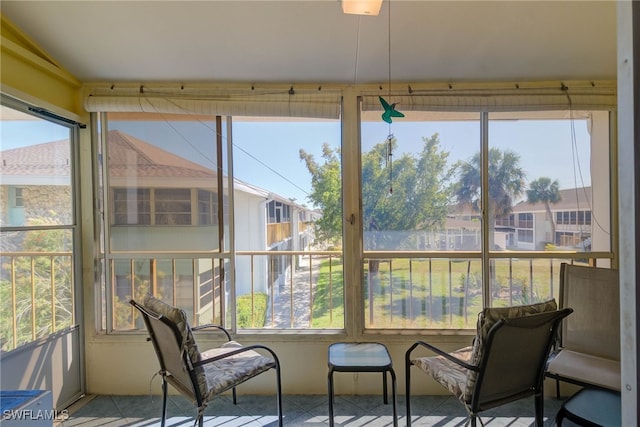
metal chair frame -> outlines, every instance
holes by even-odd
[[[453,363],[478,374],[469,403],[463,402],[469,414],[468,422],[475,427],[480,412],[533,395],[534,399],[536,426],[543,427],[543,385],[545,370],[545,363],[562,320],[574,311],[568,307],[560,310],[518,317],[500,319],[491,327],[485,339],[482,356],[477,365],[468,363],[424,341],[417,341],[409,348],[405,354],[406,408],[407,412],[407,426],[412,426],[411,413],[410,394],[411,384],[410,367],[414,365],[411,359],[411,354],[416,348],[423,347],[431,351]],[[507,333],[509,329],[517,328],[524,329],[531,329],[535,327],[519,325],[524,318],[531,320],[535,318],[540,319],[540,324],[535,328],[547,325],[549,327],[544,344],[536,349],[539,353],[537,357],[538,361],[533,381],[525,387],[521,387],[518,392],[492,400],[483,400],[483,388],[490,379],[486,377],[487,368],[490,363],[495,363],[492,359],[493,346],[501,334]]]
[[[165,316],[156,313],[131,299],[130,304],[138,310],[141,314],[149,335],[147,340],[152,342],[160,367],[159,373],[162,379],[162,392],[163,396],[161,426],[165,427],[167,406],[168,384],[172,385],[181,393],[195,400],[198,410],[198,414],[196,420],[199,426],[203,426],[204,410],[207,402],[201,394],[196,375],[195,368],[239,354],[254,350],[262,350],[268,352],[273,359],[273,364],[266,370],[233,384],[216,394],[217,395],[232,388],[233,404],[237,404],[236,386],[270,369],[275,369],[276,374],[278,425],[283,426],[280,362],[274,351],[267,347],[259,344],[244,346],[238,349],[229,351],[223,354],[192,363],[186,351],[182,351],[183,336],[176,324]],[[184,369],[188,374],[191,384],[184,384],[175,378],[168,369],[165,360],[166,356],[163,352],[156,333],[156,328],[161,324],[170,330],[175,339],[176,353],[180,353]],[[210,324],[192,328],[193,331],[209,328],[213,328],[224,333],[229,342],[232,337],[223,326]],[[154,322],[159,322],[155,326]]]

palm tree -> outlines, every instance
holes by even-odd
[[[501,151],[498,147],[489,148],[488,159],[489,233],[489,246],[491,250],[495,249],[495,223],[497,218],[510,214],[515,200],[521,196],[523,192],[525,173],[519,165],[520,155],[510,150]],[[468,162],[459,162],[459,180],[456,185],[455,192],[459,203],[473,206],[475,210],[480,211],[482,206],[481,199],[482,181],[480,172],[482,167],[481,156],[478,152]],[[495,269],[491,269],[490,283],[494,293],[498,291],[499,287],[495,275]]]
[[[519,165],[520,155],[510,150],[501,151],[498,147],[489,148],[488,168],[489,188],[489,229],[490,248],[494,248],[494,228],[496,218],[510,214],[515,200],[521,196],[523,192],[525,173]],[[459,181],[455,192],[459,202],[463,204],[469,204],[476,210],[480,211],[481,205],[481,160],[480,153],[476,153],[468,162],[459,162]]]
[[[551,181],[551,179],[546,177],[542,177],[531,182],[527,191],[527,198],[529,203],[533,204],[541,202],[545,204],[546,213],[547,217],[551,224],[551,242],[555,244],[555,222],[550,208],[550,204],[558,203],[561,199],[559,188],[559,184],[557,180]]]

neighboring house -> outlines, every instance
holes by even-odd
[[[0,151],[0,162],[2,166],[2,180],[0,184],[0,224],[4,227],[31,225],[26,223],[26,218],[56,224],[69,224],[72,220],[72,200],[70,180],[71,164],[69,157],[70,149],[68,139],[25,147]]]
[[[553,216],[549,219],[544,202],[533,204],[523,201],[514,206],[508,218],[504,218],[499,222],[505,226],[507,222],[514,230],[509,234],[507,248],[518,250],[543,250],[547,244],[552,244],[561,249],[576,250],[590,250],[592,223],[592,201],[591,187],[584,187],[560,190],[560,202],[549,205]],[[553,228],[551,221],[555,224],[555,235],[551,236]]]
[[[550,204],[552,218],[548,218],[547,210],[544,203],[532,204],[522,200],[512,208],[512,213],[504,217],[496,219],[494,230],[494,249],[499,250],[544,250],[547,244],[553,244],[559,249],[585,251],[591,248],[592,213],[591,204],[591,187],[560,190],[561,199],[558,203]],[[441,231],[419,232],[421,236],[418,245],[418,250],[480,250],[481,243],[480,215],[468,206],[455,205],[450,208]],[[555,233],[553,237],[551,219],[554,223]]]
[[[111,228],[109,247],[112,252],[165,252],[170,254],[182,252],[219,251],[218,236],[218,210],[221,199],[227,213],[228,196],[217,196],[217,176],[215,171],[116,130],[108,132],[108,154],[110,211],[104,214]],[[4,177],[0,184],[1,222],[3,226],[25,226],[25,218],[48,218],[61,221],[70,220],[71,208],[70,161],[61,154],[69,151],[68,139],[0,152]],[[266,190],[235,180],[234,185],[236,249],[246,251],[303,250],[313,243],[313,227],[309,226],[317,217],[317,213]],[[180,306],[180,299],[193,300],[193,293],[205,288],[204,282],[209,282],[208,289],[219,287],[219,270],[212,271],[211,259],[201,258],[188,263],[176,263],[176,297]],[[256,292],[268,292],[291,272],[291,256],[282,255],[267,261],[266,257],[258,257],[261,261],[259,266],[254,265],[253,287]],[[130,263],[115,262],[115,295],[124,298],[131,295]],[[249,257],[238,257],[236,267],[236,291],[239,295],[251,292],[251,269]],[[149,279],[153,286],[173,286],[173,277],[152,277],[147,267],[135,272],[138,278]],[[197,295],[200,313],[214,299],[209,295]],[[53,158],[52,149],[56,157],[54,164],[45,163],[40,160]],[[43,210],[42,206],[57,206],[54,212]],[[70,218],[60,218],[62,212]],[[213,297],[219,297],[219,291]]]

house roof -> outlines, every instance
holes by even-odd
[[[69,185],[69,180],[71,168],[69,139],[55,141],[0,151],[0,163],[2,167],[2,185]]]
[[[213,186],[217,177],[215,171],[118,130],[110,130],[108,134],[109,173],[112,185],[124,185],[124,181],[131,171],[138,178],[147,180],[151,186],[178,184],[183,187],[183,183],[175,178],[179,178],[197,180],[209,186]],[[0,151],[0,161],[2,165],[2,185],[69,185],[69,178],[71,171],[71,163],[69,159],[69,140],[56,141]],[[235,179],[234,189],[266,199],[278,200],[291,205],[298,205],[289,199],[254,185]]]
[[[110,130],[108,136],[109,173],[112,179],[129,175],[128,171],[133,168],[137,176],[141,178],[204,178],[211,179],[216,177],[215,172],[196,163],[127,134],[117,130]]]
[[[447,217],[445,220],[445,229],[457,229],[476,230],[480,230],[481,221],[475,220],[462,219],[454,217]]]
[[[577,210],[591,210],[591,186],[585,187],[560,190],[560,201],[549,205],[552,211]],[[526,212],[534,212],[538,211],[545,212],[546,210],[545,204],[541,202],[533,204],[529,203],[526,201],[522,201],[514,206],[512,210],[513,213]]]

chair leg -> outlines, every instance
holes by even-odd
[[[534,399],[535,411],[535,422],[537,427],[543,427],[544,410],[544,406],[543,395],[540,391],[540,393],[536,394]]]
[[[278,362],[276,358],[276,368],[275,366],[276,373],[276,377],[277,387],[276,391],[277,397],[277,401],[278,423],[279,427],[283,427],[283,416],[282,401],[281,382],[281,378],[279,360]]]
[[[411,363],[407,357],[405,365],[405,378],[406,390],[405,394],[406,406],[406,423],[407,427],[410,427],[412,422],[411,418],[410,397],[410,369]]]
[[[556,427],[561,427],[563,422],[564,416],[564,407],[563,405],[557,413],[555,419]]]
[[[163,397],[162,406],[161,423],[161,427],[165,427],[166,417],[167,398],[168,390],[168,386],[167,382],[165,378],[165,374],[164,371],[161,375],[162,381],[162,389]]]
[[[233,387],[232,392],[232,396],[233,404],[235,405],[237,404],[237,400],[236,387]]]

